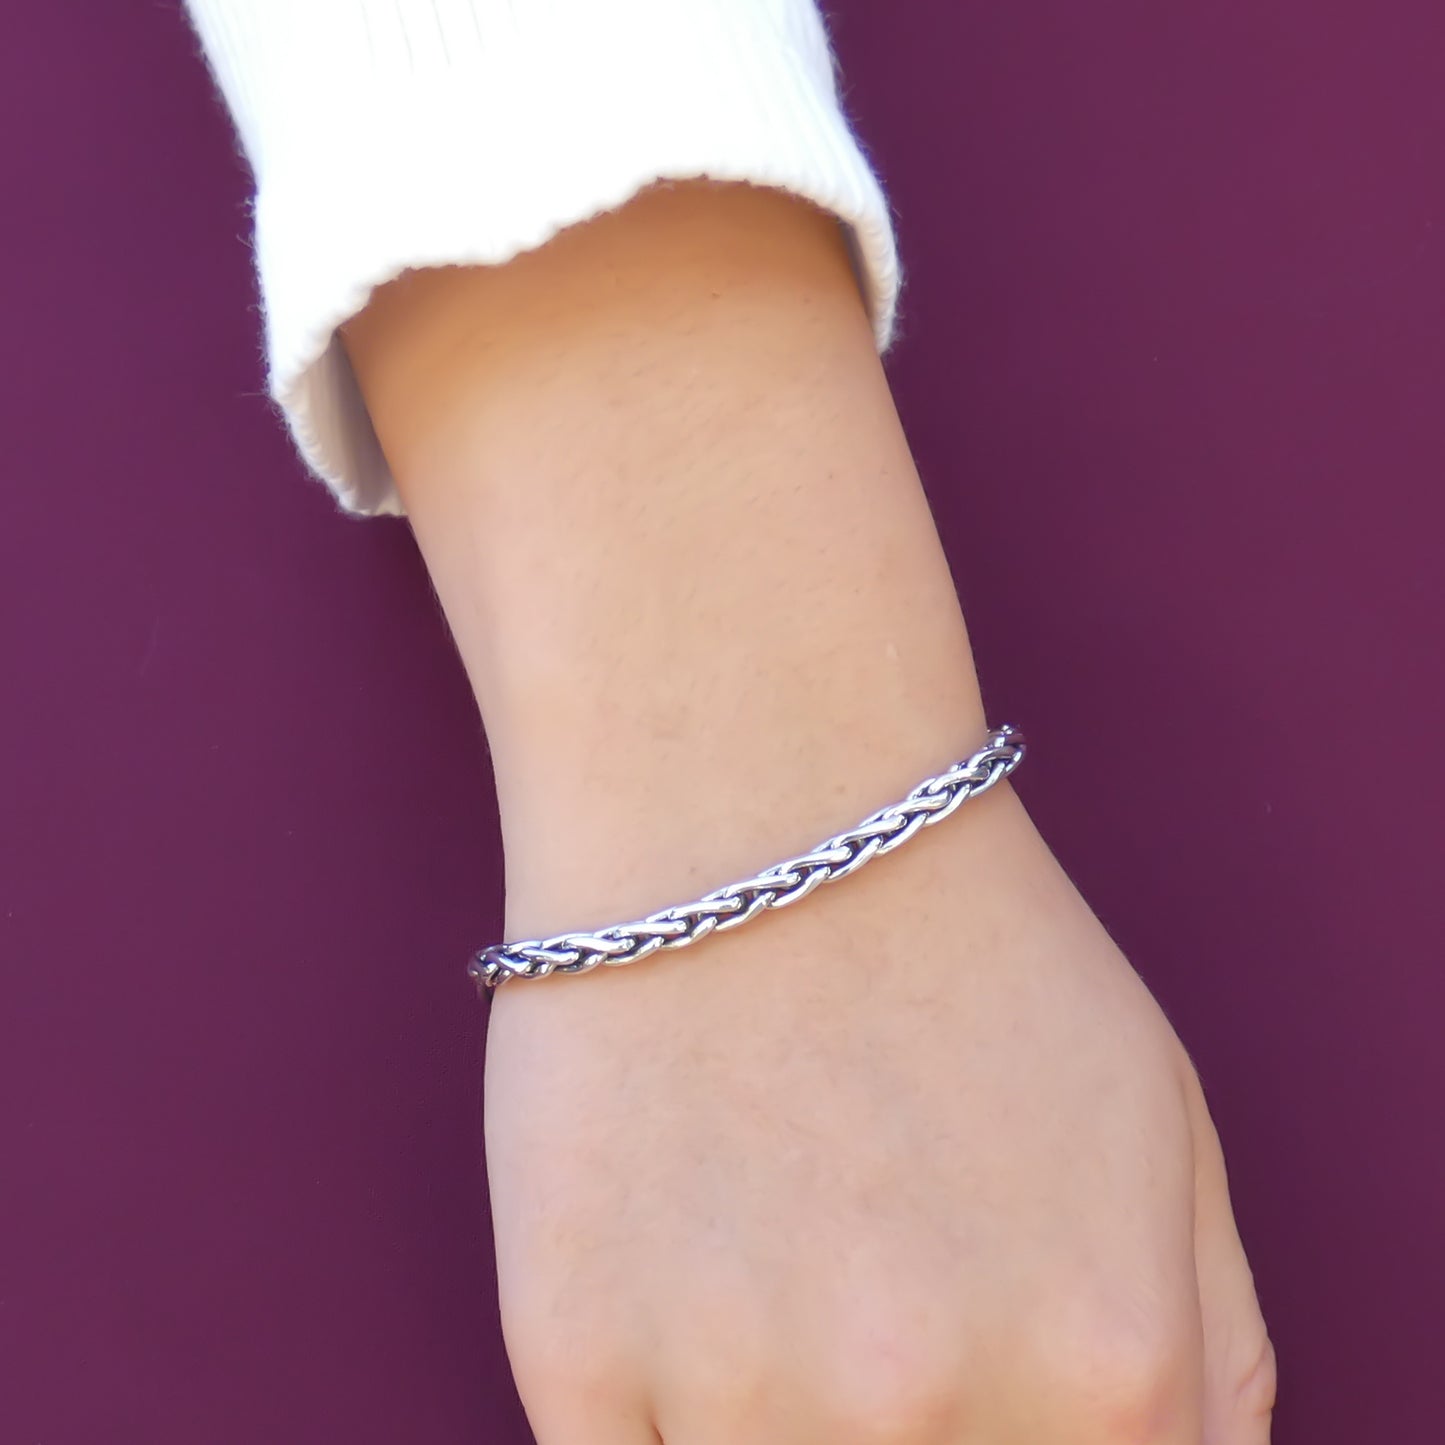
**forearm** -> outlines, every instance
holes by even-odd
[[[980,740],[985,725],[953,585],[900,428],[836,222],[776,192],[695,184],[654,191],[502,267],[423,272],[386,288],[348,330],[347,345],[487,723],[507,840],[509,934],[595,924],[678,900],[810,844],[885,802]]]

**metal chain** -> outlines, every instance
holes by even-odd
[[[879,810],[857,825],[826,840],[808,853],[778,863],[750,879],[719,888],[698,901],[668,908],[635,922],[610,926],[591,933],[567,933],[545,939],[493,945],[477,953],[467,970],[480,989],[494,988],[511,979],[586,972],[600,965],[616,967],[638,961],[658,951],[686,947],[714,933],[740,927],[764,911],[797,903],[823,884],[848,877],[874,859],[901,846],[923,828],[934,825],[1012,773],[1025,757],[1025,741],[1017,729],[1002,725],[971,757],[920,783],[903,800]]]

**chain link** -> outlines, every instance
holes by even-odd
[[[901,846],[925,827],[933,826],[1013,772],[1026,755],[1023,735],[1005,725],[993,733],[981,749],[943,773],[924,780],[901,801],[875,812],[855,827],[835,835],[807,853],[778,863],[748,880],[721,887],[695,902],[671,907],[634,922],[610,926],[591,933],[567,933],[545,939],[493,945],[477,953],[467,970],[480,989],[494,988],[511,979],[586,972],[600,965],[615,967],[639,961],[661,950],[674,950],[747,923],[766,910],[786,907],[803,899],[823,884],[845,878],[876,858]]]

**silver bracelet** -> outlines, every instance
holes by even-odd
[[[467,968],[480,989],[494,988],[511,979],[586,972],[600,965],[616,967],[641,960],[659,950],[684,948],[714,933],[738,927],[767,910],[781,908],[801,900],[822,884],[847,877],[875,858],[899,847],[923,828],[934,825],[1011,774],[1025,757],[1024,738],[1015,728],[1002,725],[971,757],[920,783],[902,801],[875,812],[857,826],[833,836],[809,852],[777,864],[750,879],[719,888],[698,901],[668,908],[635,922],[609,926],[592,933],[567,933],[544,939],[494,945],[479,951]]]

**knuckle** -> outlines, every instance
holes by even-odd
[[[930,1445],[948,1438],[946,1433],[954,1416],[953,1403],[944,1392],[905,1391],[872,1391],[860,1398],[856,1390],[852,1399],[832,1407],[828,1413],[836,1432],[830,1438],[849,1441],[851,1445]]]
[[[1195,1348],[1187,1332],[1145,1312],[1095,1311],[1087,1321],[1051,1340],[1045,1362],[1055,1407],[1063,1416],[1077,1421],[1086,1429],[1082,1438],[1106,1441],[1111,1445],[1142,1445],[1158,1439],[1175,1423],[1188,1398],[1190,1375],[1188,1361]]]
[[[949,1438],[959,1412],[959,1371],[928,1363],[927,1347],[913,1351],[890,1351],[850,1357],[831,1373],[831,1388],[827,1391],[825,1413],[835,1428],[830,1437],[859,1445],[930,1445]]]
[[[631,1374],[620,1351],[594,1334],[561,1326],[555,1321],[548,1326],[534,1326],[510,1322],[504,1332],[507,1354],[519,1395],[524,1399],[546,1399],[579,1407],[603,1407],[615,1404],[627,1395]]]
[[[675,1393],[691,1415],[716,1423],[754,1421],[765,1417],[778,1392],[780,1384],[777,1367],[764,1356],[734,1342],[730,1347],[720,1346],[689,1351],[687,1363],[668,1372],[673,1388],[662,1391],[666,1396]]]
[[[1240,1378],[1235,1396],[1236,1412],[1248,1421],[1268,1420],[1272,1414],[1276,1403],[1278,1383],[1277,1358],[1272,1344],[1266,1335],[1261,1334],[1260,1342],[1250,1362]]]

